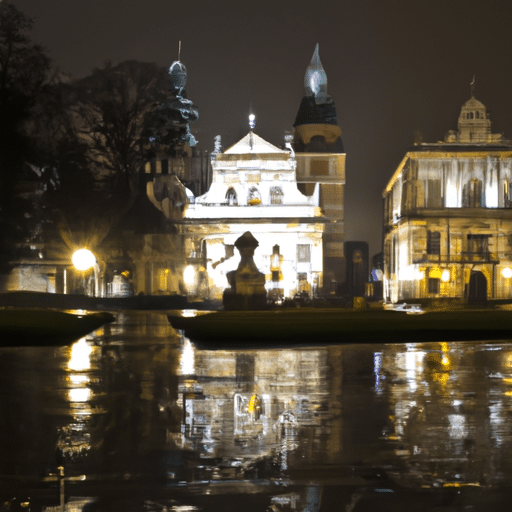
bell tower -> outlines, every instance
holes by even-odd
[[[299,188],[305,195],[311,195],[318,183],[320,190],[320,205],[329,222],[325,227],[323,238],[324,255],[323,260],[323,289],[325,294],[336,290],[336,285],[343,283],[345,275],[344,246],[344,196],[345,174],[345,153],[341,136],[341,129],[337,124],[335,106],[327,91],[327,77],[319,57],[319,47],[317,43],[313,56],[305,74],[304,81],[305,94],[301,102],[294,125],[294,147],[297,164],[296,176]]]

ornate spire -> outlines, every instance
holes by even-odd
[[[319,45],[317,42],[312,59],[306,71],[304,79],[305,93],[306,96],[311,96],[315,97],[315,103],[319,104],[327,101],[327,77],[319,57]]]
[[[181,56],[181,41],[179,41],[178,56],[178,60],[173,62],[170,67],[168,73],[169,82],[171,90],[178,96],[182,96],[187,82],[187,72],[186,67],[182,64],[180,60]]]

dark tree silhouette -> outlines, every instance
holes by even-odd
[[[76,114],[82,139],[89,145],[91,158],[98,169],[102,170],[106,181],[116,194],[129,194],[133,187],[136,176],[144,162],[145,122],[146,114],[167,97],[167,70],[152,63],[143,63],[131,60],[123,62],[113,67],[109,62],[102,69],[95,69],[91,75],[74,83],[76,101],[72,108]]]
[[[32,141],[25,131],[26,123],[30,118],[33,106],[47,79],[50,63],[45,51],[40,45],[33,43],[27,34],[32,27],[33,21],[9,3],[4,1],[0,3],[0,176],[0,272],[4,272],[9,261],[15,256],[17,243],[23,240],[27,235],[27,228],[24,218],[28,205],[26,200],[15,195],[15,185],[20,178],[24,163],[33,153]]]

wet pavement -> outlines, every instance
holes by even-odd
[[[437,510],[510,510],[512,491],[512,344],[498,340],[489,342],[322,345],[320,340],[284,349],[201,350],[170,327],[164,312],[117,312],[115,322],[67,347],[0,348],[0,510],[59,510],[62,495],[68,510],[139,510],[152,511],[231,510],[296,511]]]

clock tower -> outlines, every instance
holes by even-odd
[[[301,102],[294,125],[294,147],[297,164],[296,174],[299,190],[310,196],[318,185],[320,194],[320,205],[329,222],[326,224],[323,239],[324,254],[323,261],[323,289],[325,293],[336,292],[336,286],[344,281],[345,268],[344,255],[344,196],[345,174],[345,153],[341,136],[341,130],[337,123],[334,103],[327,91],[327,77],[319,57],[319,47],[317,43],[313,56],[305,74],[304,81],[305,94]]]

